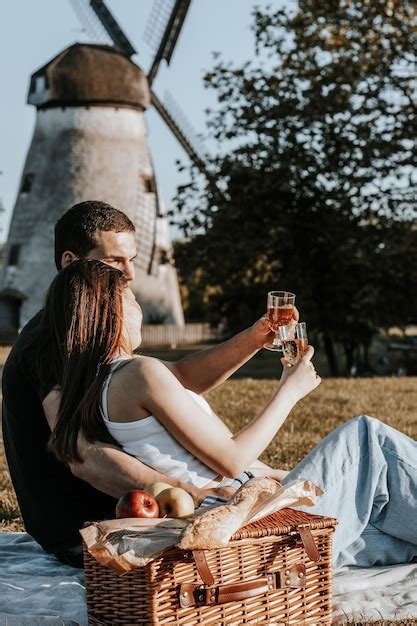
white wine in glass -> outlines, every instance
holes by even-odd
[[[291,365],[295,365],[303,357],[308,348],[308,340],[305,322],[300,322],[294,325],[281,326],[278,331],[283,353],[286,358]]]

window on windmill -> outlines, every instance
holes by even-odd
[[[46,87],[46,83],[47,83],[45,75],[39,75],[41,76],[36,76],[32,77],[30,87],[30,92],[31,94],[36,93],[40,93],[44,91]]]
[[[31,190],[35,176],[34,173],[26,173],[23,178],[21,188],[21,193],[29,193]]]
[[[12,244],[10,248],[8,260],[8,266],[11,267],[15,267],[18,265],[21,247],[20,244]]]
[[[155,193],[155,182],[153,176],[145,176],[143,177],[144,183],[145,193]]]
[[[35,89],[36,93],[40,93],[45,90],[46,86],[46,77],[44,75],[36,77]]]

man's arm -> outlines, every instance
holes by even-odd
[[[200,394],[205,392],[217,386],[226,380],[237,370],[249,360],[267,343],[273,340],[275,334],[270,328],[267,317],[265,316],[256,321],[252,326],[226,341],[206,350],[201,351],[174,362],[164,362],[184,387]],[[298,321],[299,317],[298,309],[293,307],[293,323]]]
[[[162,474],[145,465],[136,459],[111,444],[99,442],[87,442],[81,434],[78,439],[78,447],[82,462],[73,462],[69,464],[72,473],[79,478],[87,482],[97,489],[111,496],[118,498],[130,490],[144,488],[156,482],[165,482],[173,486],[183,488],[192,495],[194,499],[198,499],[200,490],[193,485],[179,481],[174,478]]]
[[[233,373],[254,356],[273,335],[271,332],[266,318],[260,318],[254,325],[221,344],[183,358],[175,362],[164,362],[184,387],[200,394],[212,389],[230,377]]]
[[[137,489],[142,489],[156,482],[164,482],[183,489],[191,495],[197,507],[207,495],[214,495],[229,499],[233,494],[235,489],[228,487],[199,488],[189,483],[185,483],[174,478],[160,473],[147,466],[118,448],[110,444],[99,442],[89,443],[81,436],[79,436],[78,445],[83,462],[70,464],[71,472],[77,477],[85,481],[98,490],[116,498],[120,497],[130,490]]]
[[[200,504],[204,497],[213,493],[227,498],[231,497],[233,491],[228,488],[201,489],[189,483],[184,483],[174,478],[160,473],[119,449],[118,447],[108,443],[87,441],[80,432],[77,442],[78,449],[82,462],[69,462],[69,467],[74,476],[85,481],[98,490],[116,498],[120,497],[130,490],[144,488],[156,482],[164,482],[176,487],[181,487],[192,496],[196,504]],[[55,425],[60,396],[60,389],[53,389],[43,401],[43,407],[48,424],[52,430]]]

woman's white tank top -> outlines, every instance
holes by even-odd
[[[101,413],[106,426],[113,437],[121,446],[125,452],[136,457],[140,461],[163,474],[171,476],[184,482],[191,483],[201,488],[205,486],[215,478],[217,474],[184,448],[153,415],[141,419],[136,421],[123,423],[110,421],[108,417],[108,390],[111,378],[114,372],[125,364],[131,358],[127,357],[119,357],[113,361],[111,371],[105,382],[103,389],[101,407]],[[211,414],[211,408],[205,399],[191,390],[187,390],[199,406],[209,414]]]

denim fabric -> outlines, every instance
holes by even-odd
[[[314,507],[304,507],[305,511],[337,518],[339,522],[334,537],[333,563],[337,567],[352,565],[363,567],[404,563],[417,559],[417,442],[378,420],[368,416],[360,416],[349,421],[328,435],[285,479],[284,484],[296,478],[309,479],[323,489],[324,494]]]

